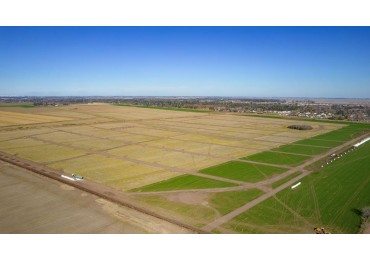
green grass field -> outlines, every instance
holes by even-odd
[[[271,198],[252,208],[223,226],[241,232],[245,232],[268,233],[273,230],[280,233],[289,233],[295,229],[299,232],[303,231],[303,227],[325,226],[333,233],[356,233],[358,232],[361,219],[359,213],[362,208],[370,205],[370,177],[369,173],[370,165],[370,142],[364,144],[352,152],[319,170],[307,176],[301,180],[301,185],[293,190],[288,188],[278,193],[275,198]],[[279,199],[283,204],[278,201]]]
[[[272,151],[279,151],[293,153],[307,155],[315,155],[320,154],[326,151],[331,148],[317,147],[311,146],[293,145],[284,145],[277,148],[272,149]]]
[[[245,157],[241,158],[242,160],[244,159],[246,160],[259,162],[268,163],[279,165],[286,165],[293,166],[301,163],[311,158],[311,157],[307,156],[290,154],[286,154],[275,152],[265,151],[267,152],[263,152],[255,154]]]
[[[271,187],[274,189],[278,187],[292,179],[301,174],[301,172],[296,172],[292,174],[287,177],[275,182],[271,184]]]
[[[311,138],[303,140],[293,143],[296,144],[309,145],[316,146],[320,147],[319,146],[331,148],[339,145],[343,143],[343,142],[334,141],[322,140]]]
[[[331,147],[329,148],[338,146],[346,141],[350,140],[363,133],[370,130],[370,125],[364,124],[359,124],[357,125],[352,123],[352,124],[346,127],[327,133],[303,140],[293,143],[295,144],[310,145],[314,146]]]
[[[222,225],[222,227],[233,230],[234,232],[250,234],[264,234],[295,233],[312,233],[312,229],[311,226],[307,225],[304,220],[300,219],[290,212],[280,203],[276,199],[272,197],[236,217],[230,221]]]
[[[268,166],[236,161],[231,161],[225,163],[200,170],[202,173],[220,177],[236,180],[254,183],[268,178],[275,174],[284,172],[287,169],[281,168]]]
[[[188,189],[195,189],[216,188],[236,186],[236,184],[205,178],[197,176],[189,175],[181,175],[167,180],[155,183],[142,187],[131,190],[134,191],[146,192],[157,191],[179,190]]]
[[[338,141],[343,142],[348,141],[369,130],[370,129],[370,125],[349,125],[349,126],[327,133],[311,138],[312,139],[320,140],[333,141]]]
[[[170,216],[173,218],[184,222],[197,227],[201,227],[212,221],[218,217],[215,211],[208,207],[201,205],[187,204],[182,202],[170,200],[162,196],[151,195],[149,196],[141,196],[140,201],[146,203],[148,207],[161,214],[166,216]]]
[[[238,208],[262,195],[263,193],[264,192],[258,189],[249,189],[251,190],[241,191],[232,191],[228,192],[216,193],[211,197],[209,201],[209,205],[218,211],[221,215],[225,215],[237,208]]]

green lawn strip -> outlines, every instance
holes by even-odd
[[[198,189],[213,188],[217,188],[237,186],[236,184],[221,181],[202,177],[191,175],[182,175],[170,179],[155,183],[145,186],[131,190],[132,191],[139,191],[143,192],[160,191],[177,190],[190,189]]]
[[[361,130],[357,129],[353,129],[353,131],[343,130],[342,131],[338,130],[327,133],[319,136],[315,136],[314,139],[319,140],[339,141],[342,142],[348,141],[354,138],[358,135],[358,133],[362,132]]]
[[[251,163],[235,161],[231,161],[225,163],[200,170],[200,172],[205,174],[236,180],[248,182],[256,182],[267,179],[265,176],[269,177],[277,173],[281,173],[287,170],[282,168],[275,167],[255,164]]]
[[[295,142],[294,144],[298,144],[318,146],[333,147],[335,147],[364,133],[370,130],[370,125],[349,125],[349,126],[336,130],[323,134],[316,136],[303,140]]]
[[[280,186],[285,183],[301,174],[301,172],[296,172],[282,179],[271,184],[271,187],[274,189]]]
[[[202,205],[188,204],[181,202],[168,199],[162,196],[154,195],[148,196],[139,196],[138,200],[145,203],[149,208],[153,208],[156,212],[173,218],[195,226],[197,227],[201,227],[212,221],[216,219],[217,215],[216,212],[208,207]]]
[[[307,139],[303,140],[294,143],[294,144],[303,145],[308,145],[317,146],[328,147],[330,148],[335,147],[343,143],[343,142],[334,141],[324,140],[320,140],[312,138]]]
[[[246,160],[259,162],[268,163],[279,165],[289,165],[291,166],[296,165],[302,162],[311,158],[312,157],[302,155],[286,154],[275,152],[267,151],[255,154],[245,157],[241,158],[242,160],[244,159]]]
[[[277,148],[272,149],[272,151],[279,151],[284,152],[301,154],[308,155],[315,155],[320,154],[330,149],[330,148],[319,147],[309,146],[291,145],[284,145]]]
[[[239,233],[258,233],[256,234],[265,233],[275,234],[278,233],[307,233],[310,228],[301,219],[297,218],[275,199],[276,198],[271,197],[241,214],[236,217],[230,221],[221,226]]]
[[[331,155],[329,155],[325,157],[324,158],[317,161],[305,167],[304,169],[309,170],[313,170],[320,166],[321,165],[326,163],[331,157]],[[353,145],[347,145],[339,149],[335,152],[335,154],[339,154],[344,152],[353,147]]]
[[[370,205],[370,177],[369,173],[370,165],[370,143],[366,143],[352,152],[347,154],[334,162],[307,176],[301,180],[301,185],[293,190],[288,188],[278,193],[277,197],[283,201],[290,207],[301,215],[314,221],[319,225],[327,226],[333,233],[357,233],[361,219],[358,213],[363,207]]]
[[[146,108],[152,109],[169,110],[175,111],[188,112],[192,112],[205,113],[209,113],[214,111],[194,109],[184,108],[180,108],[166,107],[148,106],[133,105],[127,104],[112,104],[115,106],[125,106],[129,107]]]
[[[258,189],[249,189],[251,190],[241,191],[234,191],[217,193],[213,194],[209,201],[209,205],[217,210],[218,210],[221,215],[225,215],[234,210],[255,199],[263,194],[264,194],[264,192]]]
[[[366,125],[358,126],[351,125],[346,127],[336,130],[317,136],[312,137],[311,139],[317,140],[334,141],[338,141],[343,142],[348,141],[370,130],[369,126]]]

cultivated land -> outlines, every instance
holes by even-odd
[[[0,152],[14,156],[23,164],[32,161],[32,167],[67,175],[74,173],[83,175],[88,182],[87,191],[96,185],[102,185],[112,190],[104,194],[105,198],[123,196],[136,206],[143,216],[147,209],[157,221],[165,222],[171,227],[184,223],[182,230],[186,232],[195,232],[188,225],[210,232],[252,232],[267,233],[312,232],[313,225],[320,224],[329,226],[328,222],[313,221],[311,215],[301,214],[285,196],[280,196],[284,191],[270,197],[271,193],[301,178],[313,178],[317,173],[311,174],[305,167],[328,155],[343,146],[351,144],[351,140],[366,130],[369,126],[353,123],[303,122],[299,121],[214,113],[199,113],[195,112],[94,104],[59,107],[28,108],[18,107],[0,107],[1,118],[0,127]],[[260,218],[258,214],[275,214],[281,207],[288,208],[295,222],[291,224],[291,215],[278,220]],[[342,227],[343,222],[339,216],[337,227],[331,227],[332,232],[343,233],[353,233],[355,229]],[[287,128],[291,124],[309,124],[313,130],[300,131]],[[244,213],[240,210],[264,196],[268,198]],[[242,219],[244,215],[258,207],[263,207],[255,217]],[[325,181],[336,182],[329,173]],[[366,175],[360,175],[358,181],[366,182]],[[241,211],[234,219],[228,217]],[[362,191],[355,196],[365,196]],[[311,197],[302,195],[307,201]],[[332,213],[324,211],[320,215]]]
[[[0,233],[104,233],[186,233],[187,231],[176,226],[130,209],[122,207],[100,198],[72,187],[6,163],[0,161],[0,213],[1,217],[0,226]]]
[[[287,188],[265,201],[243,213],[224,225],[225,228],[229,228],[236,232],[249,233],[272,233],[312,232],[309,227],[316,226],[323,226],[334,233],[357,233],[360,225],[360,210],[370,204],[370,143],[366,143],[343,157],[300,180],[302,184],[294,190]]]

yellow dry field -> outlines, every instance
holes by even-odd
[[[163,149],[151,147],[144,147],[136,145],[132,145],[110,150],[109,153],[112,154],[122,156],[133,159],[138,160],[145,162],[161,164],[166,166],[179,168],[187,170],[192,170],[196,171],[209,166],[225,161],[225,159],[214,158],[207,156],[201,155],[197,155],[181,152],[174,151],[170,151]]]
[[[17,129],[16,131],[12,130],[7,130],[1,131],[0,129],[0,141],[4,141],[9,140],[23,138],[23,137],[36,136],[40,134],[55,132],[55,131],[45,128],[23,128],[21,129]],[[1,130],[1,126],[0,128]]]
[[[27,124],[32,124],[41,123],[52,122],[70,120],[70,118],[55,116],[37,115],[31,114],[27,114],[14,112],[4,111],[0,111],[0,126],[22,125]]]
[[[83,136],[76,134],[65,132],[61,132],[56,132],[45,134],[38,135],[36,139],[42,140],[47,143],[55,142],[64,144],[65,145],[69,145],[75,147],[76,149],[87,150],[91,150],[93,151],[110,149],[121,145],[115,141],[96,138],[87,136]]]
[[[56,169],[62,169],[68,174],[77,173],[82,175],[86,178],[96,182],[105,184],[121,190],[128,190],[159,181],[181,175],[181,173],[167,171],[160,168],[144,165],[134,163],[113,158],[109,158],[99,155],[89,155],[87,156],[47,165]]]
[[[63,169],[68,173],[78,173],[94,181],[122,190],[129,190],[180,175],[187,171],[197,171],[203,168],[263,151],[285,144],[322,134],[340,128],[344,125],[325,123],[306,123],[314,128],[309,131],[297,131],[286,127],[293,124],[302,124],[302,121],[262,118],[212,113],[201,113],[114,106],[106,104],[92,104],[28,109],[24,108],[8,109],[0,108],[0,150],[37,162],[45,163],[54,168]],[[29,125],[19,127],[11,124]]]
[[[20,157],[26,159],[36,162],[40,163],[44,163],[63,160],[86,154],[83,151],[66,147],[58,146],[60,145],[47,144],[43,142],[27,138],[23,138],[25,139],[20,139],[0,142],[0,150]]]

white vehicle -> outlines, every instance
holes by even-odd
[[[76,174],[72,174],[73,177],[78,180],[83,180],[84,178],[84,177]]]

